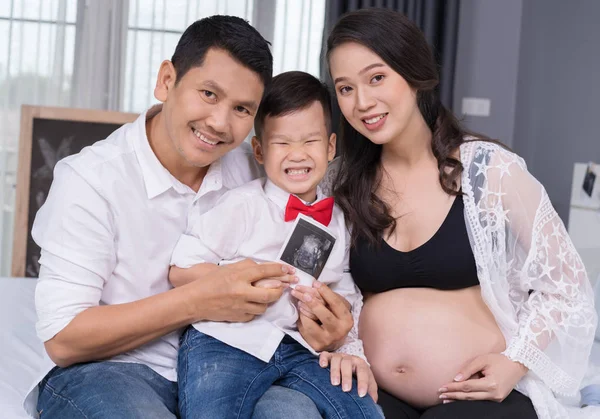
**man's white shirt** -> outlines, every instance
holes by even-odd
[[[43,342],[52,338],[82,311],[93,306],[133,302],[169,290],[168,271],[172,252],[181,234],[203,213],[210,209],[225,192],[262,175],[262,169],[255,163],[249,144],[244,144],[211,165],[198,193],[173,177],[162,165],[152,150],[146,134],[146,120],[161,110],[157,106],[142,114],[137,120],[118,129],[106,139],[62,160],[56,165],[53,182],[47,200],[36,216],[32,232],[34,240],[42,249],[40,261],[41,267],[35,296],[38,319],[36,326],[38,335]],[[143,363],[169,380],[176,381],[176,366],[179,332],[173,332],[136,349],[110,359],[114,361]],[[38,377],[25,401],[25,408],[29,414],[36,416],[37,383],[56,365],[46,356]]]

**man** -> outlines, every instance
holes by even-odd
[[[150,109],[134,122],[115,131],[110,137],[58,163],[48,200],[36,216],[32,235],[42,250],[40,277],[36,291],[37,331],[50,358],[41,373],[42,380],[26,400],[29,413],[39,390],[37,410],[45,418],[97,417],[106,418],[172,418],[177,416],[176,363],[180,328],[198,321],[249,321],[281,296],[286,283],[294,281],[293,269],[277,264],[257,265],[249,260],[223,267],[184,286],[172,290],[167,279],[170,256],[176,242],[194,216],[210,208],[224,192],[259,175],[248,147],[238,147],[248,134],[264,90],[272,75],[272,59],[267,42],[246,22],[236,17],[214,16],[193,23],[181,37],[171,61],[161,63],[154,96],[163,104]],[[322,350],[339,347],[353,322],[341,298],[331,292],[326,316],[319,322],[303,325],[304,338]],[[273,386],[258,403],[254,418],[320,417],[311,402],[298,392]],[[278,287],[267,289],[252,286],[253,281],[267,278],[278,278]]]

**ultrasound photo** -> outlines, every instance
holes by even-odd
[[[297,219],[290,235],[284,244],[280,253],[279,259],[293,266],[298,270],[307,274],[314,279],[318,279],[330,255],[336,240],[335,236],[321,224],[316,222],[311,218],[300,214]],[[302,284],[302,275],[299,275]]]

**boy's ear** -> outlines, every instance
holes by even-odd
[[[260,140],[255,136],[253,136],[251,142],[255,159],[256,159],[259,164],[264,164],[264,158],[263,149]]]
[[[328,161],[330,162],[335,158],[336,152],[336,147],[337,137],[335,133],[332,133],[329,138],[328,147]]]
[[[168,60],[164,60],[161,64],[158,75],[156,85],[154,90],[154,94],[155,98],[161,102],[165,102],[167,99],[169,90],[170,90],[174,87],[176,79],[176,71],[172,63]]]

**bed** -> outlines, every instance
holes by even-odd
[[[0,346],[0,417],[7,419],[20,419],[29,417],[22,408],[22,402],[29,386],[37,374],[37,366],[41,363],[43,346],[37,338],[34,326],[36,317],[34,307],[34,293],[36,278],[0,278],[0,329],[3,337]]]
[[[3,338],[0,347],[0,417],[4,419],[23,419],[28,417],[22,407],[22,402],[30,384],[37,373],[37,366],[41,363],[43,346],[38,340],[35,331],[34,289],[36,280],[31,278],[0,278],[0,325]],[[583,384],[594,382],[600,384],[600,342],[595,342],[590,363],[590,371]],[[576,409],[587,418],[600,418],[600,408],[589,407],[584,409]],[[579,400],[573,400],[570,404],[577,405]]]

